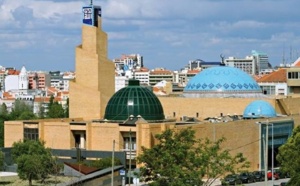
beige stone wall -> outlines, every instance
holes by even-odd
[[[299,88],[300,84],[300,81],[297,79],[291,79],[287,78],[287,82],[288,86],[298,86]],[[287,74],[290,72],[300,72],[300,68],[287,68]]]
[[[118,124],[106,123],[92,123],[88,125],[89,131],[88,135],[87,133],[88,139],[88,143],[90,145],[86,148],[89,150],[97,150],[112,151],[113,145],[113,140],[117,140],[115,141],[118,142],[120,141],[120,133]]]
[[[77,117],[82,117],[87,120],[92,119],[96,119],[100,118],[101,110],[100,103],[101,96],[99,91],[77,84],[73,82],[70,82],[70,94],[69,110],[70,118]]]
[[[177,120],[180,120],[180,117],[185,116],[192,117],[196,117],[198,112],[199,118],[203,119],[209,117],[213,117],[220,116],[221,112],[224,115],[230,114],[231,115],[235,114],[242,115],[244,110],[248,104],[257,99],[258,98],[195,98],[173,97],[158,97],[163,107],[166,118],[173,118],[174,114]],[[269,102],[274,106],[276,101],[273,99],[264,99]]]
[[[286,97],[288,98],[279,99],[281,100],[276,100],[276,102],[277,104],[275,105],[276,111],[279,111],[279,113],[284,113],[286,109],[289,115],[299,115],[300,113],[300,98],[298,97]]]
[[[70,149],[74,147],[75,146],[71,146],[70,139],[71,141],[71,136],[70,127],[69,123],[65,122],[41,122],[40,125],[43,129],[41,133],[43,133],[43,137],[41,139],[45,141],[45,146],[50,148],[57,149]]]
[[[5,121],[4,132],[4,147],[12,147],[13,143],[19,141],[19,140],[23,140],[23,121]]]
[[[76,46],[75,57],[75,67],[76,77],[75,81],[70,83],[70,95],[69,93],[70,103],[69,112],[71,118],[76,117],[82,117],[86,119],[99,119],[103,117],[107,103],[115,91],[114,82],[115,78],[114,69],[114,65],[107,57],[107,34],[101,30],[101,18],[99,18],[99,27],[83,25],[82,28],[82,45]]]
[[[53,120],[40,120],[38,124],[40,135],[41,139],[45,141],[47,147],[58,149],[68,149],[73,148],[75,143],[72,131],[86,131],[86,150],[97,150],[112,151],[113,141],[115,139],[115,151],[121,151],[124,147],[124,143],[122,133],[132,131],[132,136],[136,136],[137,140],[137,155],[142,153],[141,147],[151,148],[151,147],[159,142],[155,139],[155,135],[160,133],[169,128],[173,129],[174,128],[179,130],[188,127],[193,128],[196,132],[196,138],[207,138],[213,141],[223,137],[226,139],[222,147],[229,150],[232,154],[243,153],[246,158],[251,162],[251,166],[249,170],[257,170],[259,166],[259,126],[254,123],[258,121],[265,121],[265,119],[260,120],[242,120],[233,122],[219,123],[212,123],[202,122],[197,124],[181,125],[175,125],[175,123],[138,123],[137,126],[120,126],[116,123],[98,123],[86,122],[86,124],[80,125],[70,125],[69,121]],[[10,121],[5,123],[5,147],[11,147],[14,142],[23,139],[23,121]],[[286,120],[293,119],[296,127],[300,125],[300,115],[294,115],[289,117],[275,118],[268,120],[271,122],[274,120]]]

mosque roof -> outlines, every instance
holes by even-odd
[[[244,118],[253,118],[270,117],[276,117],[277,115],[275,110],[272,105],[268,102],[263,100],[256,100],[252,102],[245,108],[243,115]]]
[[[159,100],[153,92],[149,88],[140,86],[139,80],[129,80],[129,85],[121,89],[112,96],[107,105],[104,118],[105,119],[113,121],[123,121],[127,120],[131,116],[140,116],[147,121],[152,121],[163,120],[165,119],[163,109],[161,104]]]
[[[258,97],[262,95],[262,90],[254,79],[249,75],[241,70],[237,68],[224,66],[214,67],[208,68],[200,72],[189,81],[187,85],[184,89],[184,95],[188,97]]]

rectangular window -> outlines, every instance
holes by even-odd
[[[126,150],[130,150],[130,149],[135,151],[136,149],[136,138],[135,137],[131,137],[131,146],[130,143],[130,137],[124,137],[124,147]]]
[[[298,72],[294,72],[294,77],[295,75],[294,79],[298,79]]]
[[[38,140],[39,139],[38,128],[24,128],[24,139],[34,140]]]

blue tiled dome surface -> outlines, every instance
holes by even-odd
[[[263,100],[258,100],[251,102],[245,109],[243,115],[244,118],[250,118],[267,117],[276,117],[276,112],[272,105],[268,102]]]
[[[253,78],[246,73],[237,68],[221,66],[219,67],[212,67],[204,70],[199,73],[190,80],[187,85],[184,89],[184,92],[225,92],[227,91],[232,92],[236,91],[237,92],[262,92],[259,86]]]

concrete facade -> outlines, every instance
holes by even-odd
[[[135,139],[135,148],[133,148],[132,159],[141,153],[141,147],[150,148],[159,142],[155,139],[155,135],[161,133],[167,129],[173,129],[178,130],[190,127],[196,131],[196,138],[207,138],[214,141],[223,137],[227,140],[222,145],[224,149],[228,149],[232,154],[241,153],[251,162],[250,170],[255,170],[259,169],[260,163],[260,145],[259,147],[260,140],[259,125],[254,124],[258,122],[264,122],[266,119],[246,120],[241,120],[232,122],[220,123],[199,122],[191,123],[179,124],[175,122],[155,123],[148,123],[143,120],[138,121],[135,126],[128,126],[115,123],[110,123],[86,121],[79,119],[68,119],[64,121],[58,120],[45,120],[23,121],[11,121],[5,122],[5,147],[11,147],[14,142],[24,139],[24,132],[26,128],[34,128],[38,129],[38,135],[40,139],[46,142],[46,146],[55,149],[71,149],[76,147],[76,141],[75,136],[76,132],[82,132],[84,135],[84,143],[83,147],[87,150],[93,150],[112,151],[113,139],[116,142],[115,151],[126,151],[125,140],[126,133],[130,132]],[[294,121],[296,125],[299,125],[300,118],[298,114],[294,116],[270,119],[269,122],[275,122]]]

